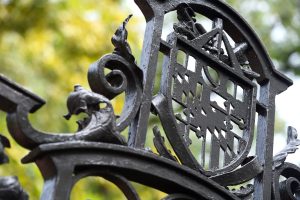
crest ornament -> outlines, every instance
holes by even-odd
[[[168,91],[162,89],[161,95],[165,98],[169,113],[175,112],[166,120],[162,120],[162,124],[165,128],[166,134],[175,152],[181,161],[194,169],[198,169],[203,173],[207,175],[215,175],[219,173],[229,172],[241,164],[248,154],[252,143],[254,126],[253,122],[255,113],[256,86],[252,81],[254,77],[260,77],[250,69],[244,69],[239,58],[244,57],[243,53],[247,48],[247,44],[238,44],[234,48],[230,43],[227,35],[223,29],[223,20],[219,18],[212,20],[212,30],[206,31],[201,24],[196,22],[194,10],[189,6],[185,4],[181,4],[178,9],[177,12],[179,22],[174,24],[174,32],[169,35],[166,42],[170,48],[170,54],[164,58],[163,75],[163,82],[167,84]],[[195,141],[201,148],[200,155],[192,155],[189,149],[191,143],[190,134],[195,134],[199,141]],[[183,144],[180,148],[174,141],[176,136]],[[169,130],[167,126],[172,122],[176,130]],[[160,107],[156,101],[154,100],[155,107]],[[158,111],[161,117],[165,112]],[[183,149],[183,145],[187,153],[182,153]],[[176,110],[180,110],[180,113],[176,113]],[[171,122],[175,117],[175,121]],[[185,161],[189,157],[189,161]]]
[[[287,146],[273,157],[275,105],[275,97],[292,85],[291,80],[276,71],[267,53],[255,33],[240,16],[222,1],[186,0],[135,0],[145,17],[147,23],[140,65],[136,61],[127,39],[128,33],[126,27],[132,15],[128,16],[117,29],[111,40],[115,48],[113,52],[102,57],[90,66],[88,72],[88,79],[91,91],[77,84],[67,99],[68,114],[63,117],[67,119],[84,112],[87,116],[78,122],[78,130],[74,133],[47,133],[34,129],[27,116],[44,105],[45,101],[4,77],[0,74],[0,109],[7,113],[7,125],[12,138],[23,147],[30,150],[29,154],[22,159],[23,163],[35,162],[44,177],[45,185],[41,200],[68,200],[73,187],[81,179],[91,176],[99,176],[116,185],[128,199],[139,200],[139,194],[130,182],[135,182],[162,191],[168,195],[163,200],[229,199],[227,200],[265,199],[286,200],[299,198],[300,184],[300,170],[298,166],[285,162],[286,157],[297,150],[300,144],[296,130],[289,126],[288,133]],[[0,194],[7,199],[14,195],[27,200],[27,195],[22,189],[15,178],[0,178]],[[157,115],[155,123],[162,125],[153,127],[153,145],[157,151],[145,146],[147,133],[152,121],[148,119],[151,114]],[[166,39],[161,38],[166,15],[173,12],[177,17]],[[124,92],[125,100],[120,116],[115,116],[111,100]],[[9,146],[9,141],[0,135],[0,162],[4,163],[9,160],[2,149]],[[255,133],[256,135],[256,150],[250,152]],[[161,82],[159,91],[155,94],[154,86],[157,81]],[[163,55],[162,69],[160,66],[159,54]],[[109,73],[104,72],[109,69]]]

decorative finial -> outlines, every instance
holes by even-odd
[[[128,31],[126,30],[126,26],[133,15],[131,13],[123,22],[116,31],[114,35],[111,40],[113,45],[115,46],[114,53],[119,55],[123,57],[129,61],[130,62],[134,62],[135,60],[134,56],[132,54],[130,46],[128,42],[127,41],[128,35]]]
[[[289,153],[290,154],[295,153],[298,148],[299,144],[300,146],[300,140],[296,137],[298,137],[297,130],[293,127],[289,126],[288,128],[287,135],[288,135],[287,140],[287,144],[285,148],[278,153],[273,157],[273,169],[277,168],[283,165]]]

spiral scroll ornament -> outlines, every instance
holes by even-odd
[[[275,172],[274,170],[273,181],[273,198],[271,199],[280,200],[296,200],[300,198],[300,168],[297,166],[293,164],[289,163],[284,163],[283,165],[279,167]],[[281,179],[283,178],[284,180]]]
[[[136,65],[134,56],[132,55],[130,46],[127,41],[128,33],[126,29],[127,24],[132,15],[125,19],[125,20],[119,27],[112,38],[112,42],[115,47],[115,51],[111,54],[107,54],[97,61],[90,66],[88,74],[88,80],[92,91],[103,95],[110,99],[112,99],[121,93],[125,92],[125,101],[124,108],[120,117],[117,123],[117,129],[120,131],[124,130],[131,122],[135,116],[138,110],[141,101],[142,87],[142,72],[138,66]],[[105,74],[105,68],[111,70],[109,74]]]
[[[294,153],[298,150],[298,146],[300,145],[300,141],[298,138],[298,134],[296,129],[290,126],[289,125],[287,133],[287,144],[285,148],[273,157],[273,199],[278,200],[296,200],[300,198],[300,168],[295,165],[290,163],[284,162],[289,154]]]

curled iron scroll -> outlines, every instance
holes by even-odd
[[[8,93],[17,88],[19,92],[13,92],[14,96],[10,96],[4,100],[12,103],[12,108],[7,116],[7,122],[9,130],[16,141],[22,146],[28,149],[32,149],[41,144],[49,143],[73,141],[92,141],[111,142],[121,144],[126,143],[118,133],[128,127],[138,111],[141,100],[142,88],[142,73],[135,63],[127,39],[127,32],[125,26],[130,17],[128,17],[118,29],[115,34],[112,40],[115,46],[115,50],[113,54],[106,55],[90,67],[88,76],[90,85],[94,93],[84,89],[80,86],[76,86],[68,99],[68,107],[69,113],[64,117],[68,119],[74,114],[85,112],[90,117],[79,121],[79,129],[76,134],[71,133],[65,134],[55,134],[42,132],[34,129],[28,119],[28,114],[35,111],[45,103],[42,99],[26,91],[15,84],[3,79],[8,87],[4,87],[1,92]],[[122,93],[125,92],[126,96],[125,104],[121,115],[116,124],[113,108],[109,100]],[[105,75],[104,69],[106,67],[112,70],[109,74]],[[107,104],[105,108],[100,108],[99,103]],[[110,138],[113,134],[117,137],[114,139]]]
[[[104,56],[99,60],[92,64],[89,69],[88,75],[88,79],[91,89],[95,92],[103,95],[110,99],[112,99],[121,93],[125,92],[125,102],[121,116],[117,123],[117,130],[121,131],[130,125],[138,110],[141,102],[142,90],[142,82],[143,74],[139,67],[136,65],[134,56],[132,55],[131,48],[127,40],[128,34],[126,27],[132,15],[129,15],[118,28],[115,33],[111,39],[111,41],[115,48],[113,53]],[[106,75],[105,72],[105,68],[112,70],[111,72]]]
[[[297,166],[293,164],[289,163],[284,163],[284,164],[275,170],[273,176],[273,198],[271,199],[280,200],[296,200],[300,198],[300,168]],[[286,179],[282,181],[279,180],[283,177]]]
[[[138,110],[139,106],[141,102],[142,86],[142,74],[141,70],[137,67],[135,63],[129,61],[123,57],[114,53],[106,55],[96,62],[91,65],[89,69],[88,76],[88,80],[92,91],[103,95],[110,99],[112,99],[123,92],[125,92],[125,102],[122,113],[117,123],[117,127],[118,131],[124,130],[131,122],[135,116]],[[113,70],[105,76],[105,68]]]
[[[217,182],[221,185],[225,186],[236,185],[241,184],[250,180],[255,177],[262,172],[263,172],[263,166],[261,166],[256,156],[250,156],[252,157],[247,157],[242,164],[240,168],[236,169],[233,171],[219,175],[218,175],[211,177],[211,179]]]

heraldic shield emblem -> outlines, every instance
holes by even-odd
[[[230,171],[240,165],[249,152],[253,137],[254,119],[255,111],[256,89],[256,84],[251,81],[260,75],[252,71],[247,60],[244,55],[244,51],[248,48],[247,43],[240,43],[233,46],[229,40],[232,40],[223,29],[223,20],[219,18],[212,19],[212,26],[211,30],[205,30],[201,24],[197,22],[194,10],[186,4],[181,4],[178,8],[177,13],[178,23],[173,24],[174,32],[170,33],[165,44],[170,50],[169,55],[166,55],[164,59],[162,82],[167,84],[161,90],[162,94],[166,97],[166,105],[167,113],[172,113],[166,119],[162,120],[162,124],[173,148],[179,159],[184,163],[210,176],[218,173]],[[195,134],[198,140],[194,142],[201,146],[199,155],[193,155],[189,148],[192,142],[190,138],[191,134]],[[176,140],[181,141],[183,145],[174,144]],[[174,125],[174,131],[169,128],[170,124]],[[186,152],[182,153],[183,148]]]
[[[28,116],[43,106],[45,101],[0,75],[0,110],[7,112],[7,125],[12,138],[21,146],[29,150],[29,154],[22,159],[23,163],[35,162],[40,170],[45,182],[41,200],[68,200],[74,186],[79,180],[91,176],[98,176],[115,184],[129,200],[141,200],[133,182],[161,191],[167,195],[163,200],[202,199],[294,199],[299,196],[300,168],[285,161],[287,155],[295,152],[300,144],[297,131],[289,126],[288,133],[287,146],[273,157],[275,106],[275,97],[292,85],[292,81],[277,71],[259,39],[249,25],[231,8],[222,1],[216,0],[135,0],[146,20],[146,28],[140,64],[136,60],[127,39],[128,33],[126,26],[133,15],[129,15],[120,25],[111,39],[114,49],[113,53],[105,55],[91,65],[88,71],[88,79],[90,90],[76,84],[66,101],[68,113],[64,116],[68,121],[73,115],[83,114],[84,118],[77,121],[78,129],[75,133],[51,133],[39,131],[32,126]],[[121,94],[125,95],[122,113],[116,115],[111,101]],[[147,133],[153,122],[162,125],[153,127],[154,141],[146,144]],[[173,14],[171,26],[167,34],[163,34],[168,14]],[[2,149],[9,146],[9,142],[1,136],[3,163],[8,161]],[[19,189],[15,191],[22,194],[22,189],[17,185]],[[257,146],[252,145],[255,137]],[[155,87],[160,83],[158,93]]]

